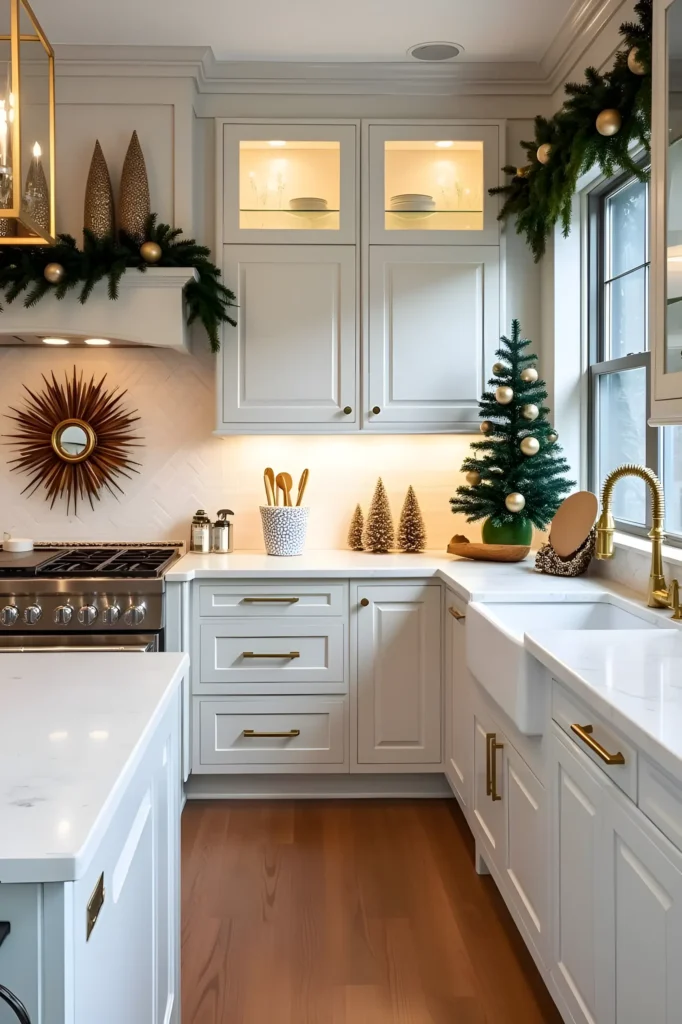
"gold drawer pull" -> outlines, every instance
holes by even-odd
[[[456,619],[457,621],[461,621],[465,620],[466,616],[465,614],[460,612],[454,607],[450,606],[448,610],[452,617]]]
[[[571,729],[586,745],[590,749],[602,760],[609,766],[624,765],[625,761],[624,755],[619,751],[614,754],[610,753],[599,743],[592,736],[593,730],[593,726],[590,724],[583,726],[576,724],[572,724]]]
[[[246,659],[295,659],[300,658],[300,652],[294,651],[283,653],[263,653],[244,651],[241,656]]]
[[[502,799],[497,790],[497,750],[504,749],[504,744],[497,742],[496,733],[486,733],[486,795],[490,796],[494,803]]]
[[[294,604],[299,602],[299,597],[261,596],[263,597],[244,597],[242,600],[243,603],[251,604],[264,603],[279,603]]]
[[[250,729],[244,729],[243,734],[244,738],[297,738],[300,734],[300,729],[292,729],[288,731],[275,731],[271,732],[265,731],[260,732]]]
[[[87,904],[86,911],[86,941],[88,941],[97,922],[101,910],[105,900],[104,876],[102,872]]]

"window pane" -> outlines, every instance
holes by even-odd
[[[598,379],[598,442],[599,478],[600,484],[609,472],[625,463],[646,464],[646,368],[640,367],[633,369],[600,375]],[[619,481],[614,490],[613,499],[613,512],[615,518],[640,525],[645,525],[645,486],[643,481],[628,477]]]
[[[607,267],[607,279],[623,273],[646,262],[647,212],[647,184],[634,180],[607,199],[607,212],[609,232],[610,267]]]
[[[670,533],[682,536],[682,426],[671,427],[664,428],[661,432],[663,445],[663,480],[666,502],[666,512],[665,529]]]
[[[615,280],[606,285],[606,299],[609,348],[608,357],[613,359],[647,350],[647,318],[646,309],[647,269],[641,268]]]

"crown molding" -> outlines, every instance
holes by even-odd
[[[627,0],[573,0],[573,4],[559,30],[540,62],[540,67],[550,92],[556,91],[570,77],[590,46],[595,42],[614,16],[626,6],[631,6]],[[609,55],[614,52],[617,46],[608,46]]]

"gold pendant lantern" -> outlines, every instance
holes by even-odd
[[[27,0],[6,0],[1,9],[9,13],[9,25],[0,25],[0,29],[9,28],[8,34],[0,34],[0,245],[27,244],[31,245],[52,244],[55,240],[55,87],[54,52]]]

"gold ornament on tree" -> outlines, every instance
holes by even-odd
[[[539,163],[545,165],[549,162],[551,155],[551,145],[548,143],[543,143],[538,148],[536,154]]]
[[[638,76],[644,76],[647,70],[645,64],[638,59],[636,45],[629,50],[627,58],[627,66],[632,73]]]
[[[535,367],[527,367],[521,372],[520,376],[522,381],[526,383],[535,383],[538,379],[539,374]]]
[[[394,537],[394,530],[390,507],[387,494],[381,478],[379,477],[368,513],[363,534],[363,544],[365,549],[374,553],[387,553],[393,545]]]
[[[48,186],[41,159],[42,153],[40,145],[36,142],[33,148],[32,157],[27,174],[22,205],[27,215],[45,232],[49,231],[50,225],[50,207]]]
[[[522,178],[526,176],[528,171],[528,167],[517,167],[516,174],[517,177]]]
[[[91,161],[86,186],[84,204],[84,227],[90,231],[97,239],[103,239],[114,235],[115,223],[114,197],[108,167],[99,141],[97,139]]]
[[[496,362],[492,367],[492,371],[493,375],[498,376],[506,372],[506,365],[500,362]]]
[[[475,470],[471,470],[466,473],[465,478],[467,483],[471,486],[478,486],[481,482],[481,477],[479,472]]]
[[[539,415],[539,410],[538,406],[532,403],[530,403],[523,406],[521,410],[521,413],[524,419],[531,421],[535,420]]]
[[[398,545],[403,552],[410,553],[418,553],[424,550],[426,543],[426,533],[425,526],[416,495],[411,484],[408,489],[401,513],[398,532]]]
[[[137,133],[134,131],[127,151],[122,170],[119,195],[119,228],[141,245],[145,240],[145,234],[150,211],[150,197],[148,179],[144,157]]]
[[[349,548],[354,551],[364,551],[362,536],[363,538],[364,519],[361,506],[357,503],[350,525],[347,540]]]
[[[532,436],[527,436],[522,439],[520,443],[520,448],[523,454],[527,456],[533,456],[539,451],[540,445],[538,439]]]
[[[157,243],[150,241],[145,241],[140,248],[140,253],[142,257],[147,263],[154,264],[160,260],[162,256],[162,249]]]
[[[559,436],[557,430],[551,430],[547,435],[547,440],[551,445],[557,442]]]
[[[64,266],[56,262],[52,262],[47,264],[44,270],[44,277],[50,284],[57,285],[64,279],[66,272]]]
[[[622,123],[622,118],[620,112],[616,109],[610,108],[601,111],[597,117],[595,123],[597,131],[602,135],[607,137],[615,135],[620,130]]]
[[[494,425],[491,421],[485,420],[480,423],[480,429],[481,433],[486,434],[491,433],[494,429]]]
[[[522,511],[526,503],[524,496],[517,492],[511,492],[505,499],[505,504],[508,510],[509,511],[515,513]]]
[[[497,388],[495,392],[495,398],[498,403],[502,405],[506,405],[512,402],[514,395],[513,389],[508,386],[504,385]]]

